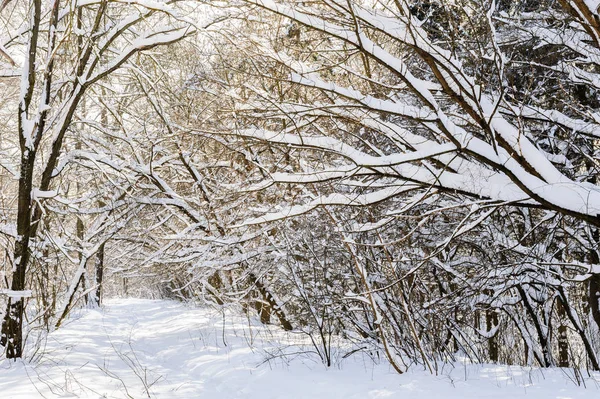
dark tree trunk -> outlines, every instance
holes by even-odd
[[[260,303],[262,309],[259,311],[261,318],[261,322],[267,325],[270,321],[270,317],[271,313],[275,314],[284,330],[289,331],[294,328],[287,318],[280,306],[272,295],[264,285],[256,277],[252,272],[249,276],[251,281],[256,287],[261,295],[262,299]]]
[[[41,0],[33,0],[32,5],[33,10],[31,22],[31,31],[28,46],[28,55],[25,73],[27,78],[27,83],[22,89],[18,112],[18,125],[20,152],[21,156],[17,212],[17,238],[15,244],[14,256],[15,262],[12,276],[11,289],[14,293],[9,298],[0,334],[0,344],[6,348],[6,357],[12,359],[22,357],[23,336],[22,332],[24,311],[24,297],[19,295],[25,290],[26,282],[26,273],[29,261],[30,251],[30,239],[35,236],[40,217],[32,218],[33,208],[32,199],[33,177],[35,166],[36,154],[46,122],[47,110],[39,112],[39,121],[31,130],[28,122],[30,118],[29,109],[34,93],[36,78],[36,67],[41,14]],[[45,92],[44,103],[49,104],[54,58],[51,58],[44,73],[44,80],[43,84]],[[56,27],[59,13],[59,0],[53,3],[50,25]],[[55,42],[52,29],[49,29],[49,52],[53,51]],[[43,192],[47,189],[40,187]],[[41,211],[35,213],[41,215]]]
[[[485,311],[486,330],[488,333],[495,329],[495,328],[499,323],[498,314],[496,309],[489,305],[488,305]],[[487,340],[488,348],[488,352],[489,358],[491,362],[498,362],[499,356],[499,348],[497,340],[497,335],[495,332],[493,335],[489,336]],[[494,294],[493,290],[489,289],[485,289],[483,293],[489,297],[491,302],[493,298]]]
[[[495,334],[488,338],[488,347],[489,357],[491,362],[498,362],[499,358],[499,348],[497,340],[497,333],[493,333]],[[486,312],[486,327],[488,332],[494,329],[499,323],[497,310],[493,309],[487,309]]]
[[[261,300],[256,300],[254,303],[256,311],[258,312],[262,324],[270,324],[271,320],[271,308],[269,304],[264,302]]]
[[[95,271],[96,285],[96,289],[94,295],[94,301],[97,306],[100,306],[102,303],[102,286],[103,282],[104,262],[104,256],[105,244],[103,243],[100,247],[96,255]]]
[[[569,367],[569,357],[568,353],[569,349],[568,344],[567,327],[565,323],[567,317],[565,309],[560,299],[556,301],[557,305],[557,313],[559,321],[558,334],[558,367]]]
[[[32,212],[31,205],[32,177],[34,167],[35,153],[25,150],[21,159],[21,175],[19,181],[19,193],[17,221],[17,231],[18,237],[15,243],[14,257],[15,261],[14,269],[12,276],[11,288],[15,296],[9,296],[7,308],[2,325],[0,340],[0,344],[5,347],[6,357],[10,359],[22,357],[22,326],[24,311],[24,297],[17,297],[18,293],[25,290],[26,282],[26,272],[30,254],[29,249],[31,234],[31,216]]]
[[[77,217],[76,227],[77,229],[77,236],[81,247],[80,251],[79,261],[81,262],[83,258],[83,249],[84,229],[84,225],[81,217]],[[87,288],[86,281],[87,272],[85,270],[80,279],[78,285],[82,286],[82,291],[85,292]],[[88,302],[88,297],[89,296],[85,295],[84,300],[87,306]],[[79,142],[76,146],[76,148],[80,149]],[[77,185],[79,192],[79,182]]]
[[[593,274],[589,280],[588,301],[589,307],[593,318],[600,331],[600,274]]]
[[[590,277],[588,284],[588,303],[591,314],[599,330],[600,330],[600,274],[595,273]],[[589,252],[589,262],[592,264],[600,264],[600,259],[598,253],[598,249],[592,248]],[[595,244],[600,243],[600,230],[596,228],[592,228],[592,239]]]
[[[586,332],[581,324],[580,318],[578,317],[576,312],[569,303],[568,297],[565,292],[564,287],[558,287],[557,291],[560,295],[560,299],[562,302],[563,308],[566,315],[580,337],[586,350],[591,367],[595,371],[600,370],[600,364],[597,358],[596,353],[590,340],[588,337]]]

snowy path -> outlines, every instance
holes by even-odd
[[[109,302],[103,311],[87,310],[50,336],[42,354],[36,361],[28,364],[0,361],[0,399],[81,397],[88,398],[186,398],[219,399],[252,398],[318,399],[417,398],[538,398],[543,399],[600,398],[599,375],[586,381],[587,389],[575,386],[565,371],[557,369],[540,371],[508,366],[447,366],[439,377],[420,371],[413,371],[401,376],[394,373],[385,365],[374,366],[362,355],[346,359],[340,367],[325,369],[311,355],[301,354],[289,362],[278,356],[265,362],[266,352],[275,353],[284,347],[287,353],[298,351],[284,336],[255,325],[250,326],[245,318],[228,318],[224,325],[222,315],[209,310],[189,308],[174,302],[127,299]]]

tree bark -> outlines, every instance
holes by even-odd
[[[100,247],[96,255],[95,272],[96,285],[96,289],[94,293],[94,301],[96,306],[100,306],[102,303],[102,289],[104,270],[104,260],[105,242]]]
[[[489,357],[491,362],[498,362],[499,358],[499,348],[497,340],[497,334],[495,334],[488,338],[488,349]],[[486,327],[488,332],[494,329],[499,323],[497,310],[493,309],[487,309],[486,312]]]
[[[600,331],[600,274],[596,273],[590,277],[588,284],[588,298],[587,298],[589,307],[592,317]],[[600,258],[598,254],[598,251],[595,247],[589,250],[588,259],[591,264],[600,264]],[[593,242],[597,244],[600,243],[600,230],[592,227],[592,236]]]
[[[270,321],[270,317],[271,313],[275,314],[284,330],[289,331],[293,329],[293,327],[275,299],[264,285],[257,278],[252,272],[249,276],[251,283],[255,285],[262,297],[263,301],[260,311],[261,322],[267,325]]]
[[[17,219],[17,232],[18,236],[15,243],[14,257],[15,261],[14,270],[12,274],[11,290],[15,293],[24,292],[26,284],[26,272],[30,255],[29,248],[32,231],[30,222],[32,213],[31,198],[34,154],[26,150],[21,159],[21,175],[19,181],[19,193]],[[6,357],[10,359],[21,358],[23,341],[22,334],[22,325],[24,313],[24,297],[9,296],[0,336],[0,345],[4,346],[6,351]]]
[[[566,312],[561,300],[559,298],[556,302],[557,308],[557,313],[559,321],[558,334],[558,367],[569,367],[568,343],[567,326],[565,323],[565,319],[567,318]]]

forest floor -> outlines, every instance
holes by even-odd
[[[0,361],[0,398],[133,398],[234,399],[238,398],[335,399],[400,398],[404,399],[501,398],[561,398],[600,398],[600,374],[585,377],[583,386],[575,384],[572,370],[524,368],[515,366],[446,364],[436,376],[417,368],[399,376],[383,361],[376,365],[365,353],[356,353],[344,359],[336,358],[334,367],[325,368],[301,335],[280,333],[279,329],[261,326],[254,320],[173,302],[133,299],[109,300],[102,310],[83,310],[73,315],[67,324],[49,335],[36,355],[23,362]],[[334,353],[347,353],[341,348],[335,348]]]

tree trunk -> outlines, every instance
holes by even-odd
[[[485,312],[486,329],[488,333],[492,331],[499,323],[497,310],[492,307],[488,305]],[[489,358],[491,362],[498,362],[499,354],[499,349],[496,334],[495,332],[492,336],[489,336],[487,341],[488,345],[488,352]],[[493,290],[487,289],[483,293],[489,297],[491,301],[494,295]]]
[[[557,308],[557,314],[559,319],[558,336],[558,367],[569,367],[568,344],[567,327],[565,323],[567,317],[565,309],[560,299],[556,300]]]
[[[497,334],[495,334],[488,338],[488,347],[489,357],[491,362],[498,362],[499,358],[499,349],[497,339]],[[493,330],[499,323],[497,310],[491,308],[486,310],[486,327],[488,332]]]
[[[594,320],[600,331],[600,274],[593,274],[589,280],[588,293],[588,302],[591,313]]]
[[[599,330],[600,330],[600,274],[592,274],[588,284],[588,303],[591,314]],[[593,248],[588,252],[589,259],[588,259],[591,264],[600,264],[600,259],[598,253],[598,249]],[[592,227],[592,236],[593,242],[597,244],[600,243],[600,230]]]
[[[577,315],[577,313],[569,303],[569,299],[563,287],[558,287],[557,291],[558,291],[566,315],[580,337],[586,350],[591,367],[595,371],[600,370],[600,362],[599,362],[594,348],[591,341],[588,337],[584,327],[582,324],[580,319]]]
[[[77,233],[77,237],[79,241],[80,249],[79,261],[81,262],[83,258],[83,254],[84,226],[83,222],[80,216],[77,217],[76,227]],[[87,288],[86,281],[87,274],[85,271],[81,276],[78,285],[82,286],[82,291],[85,292]],[[88,297],[86,294],[84,298],[86,305],[88,304]],[[81,148],[79,142],[76,146],[77,150]],[[77,190],[79,193],[79,183],[77,183]]]
[[[104,262],[104,258],[105,242],[100,247],[96,255],[95,271],[96,285],[96,289],[94,295],[94,301],[96,306],[100,306],[102,303],[102,286],[103,282]]]
[[[541,362],[540,367],[551,367],[553,363],[548,343],[547,330],[538,317],[530,301],[530,299],[524,288],[518,284],[517,289],[522,300],[523,305],[533,324],[537,333],[543,358],[537,360]]]
[[[278,303],[265,286],[265,285],[261,283],[253,273],[250,273],[249,277],[252,284],[254,284],[257,288],[262,297],[261,308],[259,312],[261,317],[261,322],[267,325],[270,321],[271,312],[275,314],[284,330],[289,331],[293,329],[292,325],[289,321]]]
[[[2,325],[0,343],[6,350],[6,357],[12,359],[21,357],[23,344],[22,333],[22,326],[24,311],[24,298],[17,296],[25,290],[26,271],[30,255],[29,248],[32,231],[31,226],[31,219],[32,209],[31,202],[32,180],[34,165],[35,153],[25,150],[21,158],[21,175],[19,181],[19,193],[17,219],[17,232],[18,236],[15,243],[14,259],[15,263],[12,275],[11,289],[14,294],[8,298],[7,308]]]

